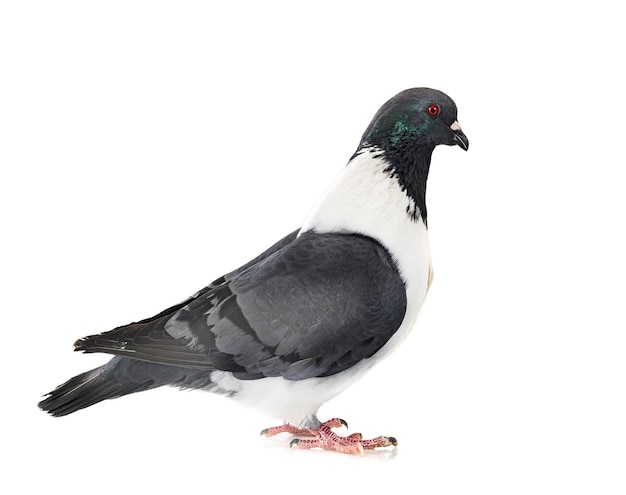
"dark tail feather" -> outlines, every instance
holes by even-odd
[[[117,398],[126,395],[166,385],[171,385],[183,388],[194,388],[210,390],[214,387],[210,378],[211,370],[197,370],[152,363],[116,356],[104,365],[76,376],[67,381],[45,396],[38,406],[53,416],[64,416],[85,408],[107,399]]]
[[[76,376],[64,383],[48,394],[38,405],[43,410],[56,417],[67,415],[90,406],[107,399],[115,398],[132,393],[149,389],[154,387],[154,383],[151,379],[145,382],[119,381],[110,370],[110,365],[105,365]]]

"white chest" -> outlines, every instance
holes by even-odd
[[[431,259],[427,228],[421,219],[414,222],[406,212],[415,210],[415,204],[401,189],[397,181],[389,177],[390,172],[383,172],[387,165],[381,158],[375,158],[377,150],[365,151],[347,165],[333,184],[322,197],[304,222],[301,232],[312,230],[319,232],[343,232],[358,233],[369,236],[379,241],[391,254],[398,266],[401,275],[406,285],[409,307],[406,316],[415,305],[419,308],[429,286]]]
[[[414,324],[429,287],[432,276],[431,255],[427,228],[421,218],[416,221],[411,219],[409,213],[415,211],[415,204],[406,194],[395,179],[391,178],[389,172],[383,172],[388,165],[383,159],[373,157],[380,151],[373,150],[364,152],[349,163],[314,208],[304,223],[301,232],[312,230],[319,232],[346,232],[363,234],[378,240],[388,251],[395,261],[406,287],[407,305],[404,321],[394,335],[378,353],[342,374],[348,383],[354,381],[352,377],[361,373],[387,355],[405,339]]]
[[[387,249],[396,262],[407,291],[407,307],[403,322],[394,335],[379,352],[348,370],[330,377],[291,381],[280,378],[268,378],[260,380],[238,381],[229,373],[215,371],[212,375],[212,380],[223,389],[237,392],[235,397],[295,425],[305,426],[315,421],[315,415],[319,406],[340,393],[404,340],[414,324],[428,289],[431,275],[431,259],[427,228],[421,220],[412,221],[407,213],[416,207],[402,190],[396,180],[385,175],[386,163],[379,158],[374,158],[376,151],[363,153],[347,165],[335,182],[322,197],[305,221],[301,231],[360,233],[376,239]]]

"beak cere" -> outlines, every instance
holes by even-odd
[[[469,146],[469,140],[463,132],[460,125],[459,125],[458,121],[454,121],[450,127],[453,133],[453,137],[456,144],[460,146],[463,150],[467,151]]]

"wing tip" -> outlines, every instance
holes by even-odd
[[[75,352],[79,351],[83,351],[87,349],[86,342],[86,338],[81,338],[77,340],[76,340],[73,345],[74,349]]]
[[[103,352],[113,354],[123,354],[134,353],[135,351],[131,349],[127,349],[128,341],[117,341],[105,338],[102,334],[95,335],[84,337],[79,339],[74,342],[74,351],[77,352],[77,351],[87,353]]]

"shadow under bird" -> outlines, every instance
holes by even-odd
[[[433,151],[437,145],[457,145],[467,151],[469,143],[457,120],[457,106],[445,93],[429,88],[412,88],[399,93],[380,108],[365,131],[355,153],[306,218],[304,224],[251,261],[211,283],[190,298],[150,318],[77,340],[74,350],[115,355],[107,364],[76,376],[53,390],[38,405],[53,416],[63,416],[105,400],[166,385],[223,393],[285,422],[262,432],[266,437],[285,432],[297,435],[290,445],[295,448],[319,448],[362,454],[364,450],[397,445],[397,440],[389,435],[364,440],[359,433],[343,437],[331,430],[346,423],[336,418],[321,423],[316,414],[320,406],[346,389],[401,343],[413,326],[432,280],[432,269],[427,227],[426,184]]]

